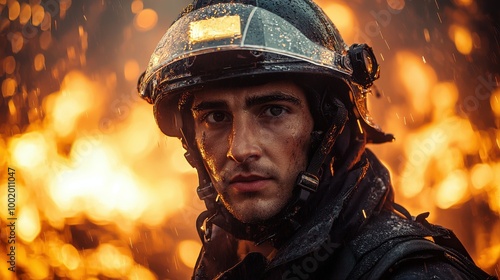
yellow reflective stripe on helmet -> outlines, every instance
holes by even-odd
[[[226,16],[197,21],[189,23],[189,41],[191,44],[200,42],[216,40],[228,38],[232,38],[241,37],[241,32],[240,15],[235,15],[233,16]]]

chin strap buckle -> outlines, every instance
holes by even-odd
[[[212,183],[210,183],[203,186],[198,186],[197,191],[198,196],[200,200],[204,200],[209,199],[214,197],[216,193]]]
[[[217,208],[217,202],[216,197],[217,199],[217,193],[212,183],[208,183],[208,184],[198,186],[197,191],[198,196],[200,200],[203,200],[206,206],[208,211],[214,214]]]
[[[299,175],[297,179],[296,185],[301,186],[300,199],[304,201],[308,199],[309,195],[317,191],[319,185],[319,181],[318,177],[310,173],[302,171]]]
[[[316,192],[319,184],[319,179],[314,175],[303,171],[303,172],[300,173],[298,177],[297,184],[298,185],[303,189],[307,190],[311,192]]]

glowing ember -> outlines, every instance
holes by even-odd
[[[5,97],[9,97],[13,95],[14,95],[17,85],[16,79],[8,78],[2,82],[2,95]]]
[[[449,34],[450,32],[450,37],[455,43],[455,45],[458,51],[463,54],[466,55],[471,53],[473,46],[472,37],[469,30],[467,28],[459,26],[453,25],[450,27]]]
[[[19,17],[21,10],[20,5],[18,1],[10,1],[8,6],[8,10],[9,20],[13,21],[17,19]]]
[[[43,54],[37,54],[34,59],[34,67],[36,71],[40,71],[45,68],[45,58]]]
[[[136,14],[140,12],[143,8],[144,4],[143,4],[142,0],[133,0],[131,4],[131,9],[132,13]]]
[[[125,79],[127,79],[129,81],[135,81],[140,74],[139,64],[138,64],[136,60],[128,60],[125,64],[124,69],[124,73]]]
[[[6,74],[12,74],[14,71],[16,67],[16,62],[13,56],[7,56],[3,61],[3,68]]]
[[[33,7],[31,10],[32,14],[31,19],[32,17],[32,22],[33,26],[38,26],[43,22],[45,14],[45,11],[42,5],[37,4],[33,6]]]
[[[153,28],[156,24],[158,20],[158,17],[157,12],[151,9],[144,9],[139,12],[136,17],[134,23],[136,28],[141,31],[147,31]]]
[[[404,9],[405,5],[405,0],[387,0],[387,3],[390,8],[394,10],[400,11]]]

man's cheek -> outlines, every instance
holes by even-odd
[[[213,180],[217,182],[222,182],[224,178],[223,165],[224,167],[224,157],[221,157],[209,150],[205,150],[202,156],[205,163],[205,165]]]

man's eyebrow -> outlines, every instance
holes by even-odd
[[[219,100],[215,100],[213,101],[202,101],[196,105],[192,107],[191,111],[196,112],[207,110],[216,109],[227,109],[228,107],[227,103],[224,101]]]
[[[267,103],[279,101],[283,101],[290,102],[296,105],[300,105],[302,103],[301,100],[293,96],[287,94],[280,91],[275,91],[277,92],[272,92],[264,95],[254,96],[252,96],[246,99],[245,106],[250,107]]]
[[[302,103],[301,100],[293,96],[287,94],[280,91],[275,91],[277,92],[272,92],[264,95],[254,96],[248,97],[245,102],[245,107],[251,107],[256,105],[260,105],[272,102],[283,101],[290,102],[294,104],[299,105]],[[226,101],[220,100],[215,100],[211,101],[203,101],[193,106],[191,110],[194,112],[198,112],[206,110],[221,109],[226,109],[229,107]]]

